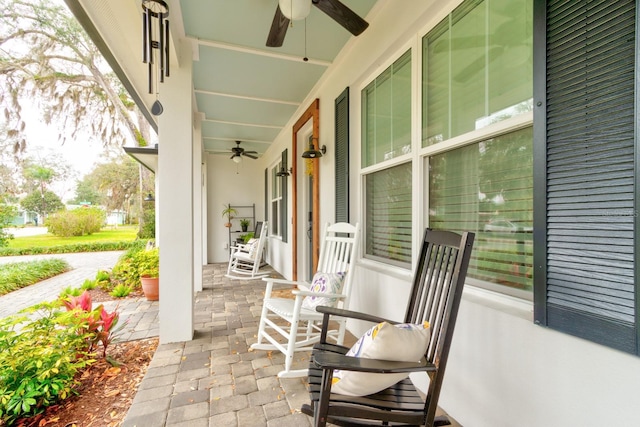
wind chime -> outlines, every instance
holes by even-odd
[[[164,82],[164,77],[169,77],[169,23],[168,19],[169,13],[169,8],[167,3],[162,0],[142,0],[141,4],[143,12],[143,63],[148,64],[148,86],[149,94],[154,94],[154,81],[156,100],[152,106],[151,113],[157,116],[163,113],[163,107],[158,98],[158,84]]]

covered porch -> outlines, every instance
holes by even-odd
[[[207,265],[203,269],[203,290],[196,294],[194,322],[195,333],[192,341],[164,344],[159,345],[122,426],[148,425],[233,426],[260,426],[295,427],[311,425],[311,418],[300,412],[300,407],[309,401],[306,378],[278,378],[277,374],[284,368],[284,357],[280,352],[252,351],[249,347],[256,339],[264,291],[264,282],[260,280],[232,280],[225,277],[227,264],[221,263]],[[309,351],[296,354],[294,368],[305,368],[309,360]],[[356,338],[347,333],[346,345],[352,344]],[[459,425],[452,421],[454,427]]]

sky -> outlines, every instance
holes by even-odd
[[[47,125],[40,118],[40,114],[36,107],[22,106],[25,113],[26,129],[25,127],[27,146],[25,156],[32,157],[36,159],[49,157],[57,152],[71,168],[75,173],[66,181],[53,186],[52,190],[61,197],[63,201],[73,198],[75,194],[76,181],[80,179],[92,170],[105,152],[105,147],[99,142],[80,132],[76,138],[69,137],[63,142],[57,137],[60,133],[59,124],[55,123]]]

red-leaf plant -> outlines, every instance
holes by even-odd
[[[99,305],[96,309],[92,310],[92,304],[91,297],[88,291],[86,291],[78,297],[71,296],[61,300],[69,312],[77,309],[77,314],[79,318],[80,322],[84,322],[85,327],[79,329],[79,333],[88,335],[87,344],[89,353],[93,351],[98,343],[102,343],[103,349],[102,356],[106,358],[106,351],[109,344],[117,337],[117,333],[124,327],[124,324],[117,328],[119,317],[116,309],[110,313],[105,310],[103,304]]]

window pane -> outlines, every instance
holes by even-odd
[[[383,72],[362,91],[362,133],[363,137],[362,146],[362,166],[369,166],[410,152],[411,142],[411,51],[408,51]]]
[[[455,231],[473,231],[477,233],[468,276],[484,281],[526,290],[532,290],[533,260],[532,228],[533,224],[533,181],[532,128],[528,128],[438,155],[430,157],[429,198],[429,227],[436,229],[445,229]]]
[[[366,175],[366,255],[386,261],[390,260],[397,264],[409,264],[411,260],[411,239],[412,235],[411,210],[411,162]]]
[[[488,125],[532,110],[532,25],[533,16],[531,0],[467,0],[423,38],[423,146],[428,146]]]

